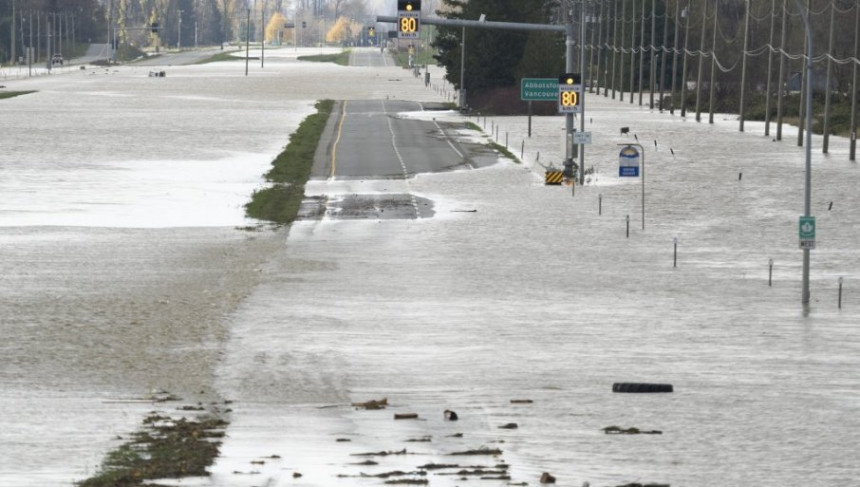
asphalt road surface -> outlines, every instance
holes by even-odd
[[[354,100],[342,102],[330,121],[321,143],[327,150],[322,154],[318,153],[312,174],[313,178],[328,179],[407,178],[419,173],[440,171],[472,166],[459,144],[447,135],[443,127],[432,120],[421,120],[404,117],[403,113],[423,111],[423,106],[418,102],[387,100]]]
[[[371,48],[356,48],[351,51],[350,64],[354,66],[390,66],[394,64],[389,55],[376,47]]]

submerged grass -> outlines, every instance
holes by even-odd
[[[34,93],[34,89],[29,91],[16,91],[0,92],[0,99],[4,99]]]
[[[305,185],[310,176],[315,152],[325,126],[334,106],[334,100],[321,100],[316,105],[317,113],[308,116],[291,136],[288,146],[272,163],[272,168],[265,176],[272,186],[255,191],[251,197],[251,201],[244,206],[248,217],[286,225],[295,220],[303,199]]]
[[[490,142],[489,145],[495,150],[511,160],[516,163],[522,162],[509,150],[504,146],[494,142]]]
[[[203,417],[192,420],[184,418],[176,420],[152,412],[144,421],[144,429],[133,434],[130,440],[108,454],[98,474],[76,484],[81,487],[127,487],[144,485],[147,480],[209,475],[206,469],[218,455],[220,442],[226,422],[213,417]]]
[[[350,50],[345,50],[336,54],[321,55],[299,56],[298,60],[302,61],[319,62],[330,62],[344,66],[349,66]]]
[[[216,62],[245,60],[245,57],[235,56],[230,52],[220,52],[208,58],[198,61],[193,64],[206,64]]]

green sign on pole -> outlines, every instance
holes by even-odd
[[[557,101],[558,97],[558,80],[555,78],[521,78],[521,101]]]
[[[799,220],[799,231],[800,249],[815,249],[815,234],[816,226],[815,217],[809,216],[810,217],[801,216]]]

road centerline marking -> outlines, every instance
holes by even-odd
[[[336,138],[334,142],[332,150],[331,165],[331,170],[329,180],[334,179],[336,168],[336,162],[337,150],[339,142],[341,138],[343,126],[345,119],[348,100],[343,102],[341,118],[338,125],[337,133]]]

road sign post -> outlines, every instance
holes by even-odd
[[[558,81],[554,78],[521,78],[521,86],[520,97],[522,101],[528,101],[529,106],[528,117],[528,136],[531,137],[532,105],[532,101],[556,101],[558,97]]]
[[[645,230],[645,154],[644,147],[639,144],[617,144],[623,147],[619,155],[619,176],[626,176],[635,177],[639,174],[638,159],[641,152],[641,202],[642,230]],[[625,165],[632,166],[632,160],[636,160],[635,175],[633,169],[624,169]],[[631,174],[622,174],[626,171]]]
[[[806,250],[810,250],[815,248],[815,244],[816,224],[815,217],[811,216],[801,216],[799,219],[799,248]]]

